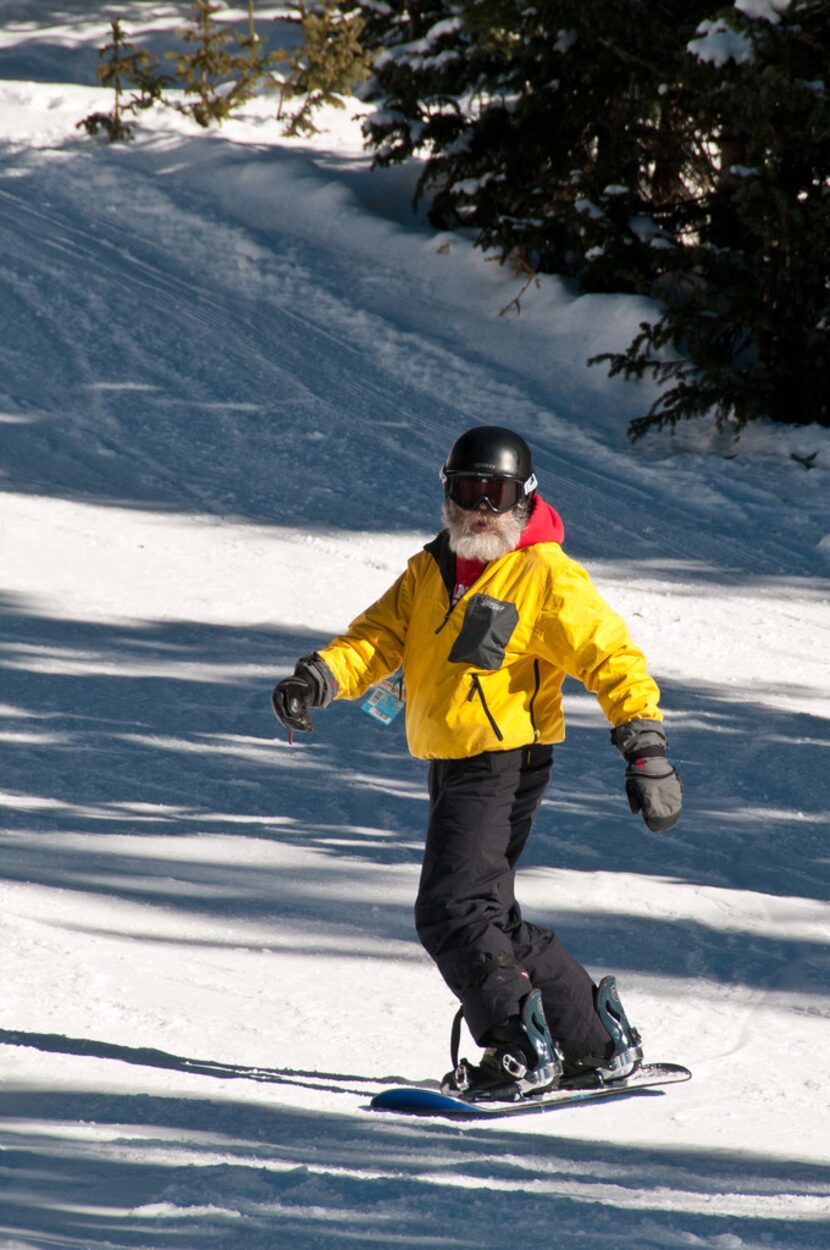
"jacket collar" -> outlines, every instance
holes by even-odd
[[[455,586],[455,554],[450,550],[448,530],[444,529],[435,538],[425,545],[424,549],[431,554],[436,562],[449,595],[451,599]]]
[[[557,511],[537,494],[530,516],[520,538],[517,550],[544,542],[562,543],[564,536],[564,525]],[[455,554],[450,550],[448,530],[444,529],[423,548],[435,559],[448,593],[452,597],[455,588],[456,574]]]

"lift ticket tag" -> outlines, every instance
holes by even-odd
[[[362,705],[362,710],[385,725],[389,725],[398,715],[404,706],[403,685],[402,680],[385,680],[373,688],[368,697]]]

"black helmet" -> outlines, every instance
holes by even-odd
[[[506,428],[497,426],[477,426],[465,432],[453,444],[440,475],[446,489],[451,490],[451,478],[459,475],[482,478],[502,478],[517,482],[520,486],[519,497],[527,497],[535,491],[538,484],[534,471],[530,448],[521,436]]]

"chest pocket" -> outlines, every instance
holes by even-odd
[[[454,643],[448,657],[451,662],[474,665],[486,670],[498,670],[503,663],[506,647],[519,621],[519,614],[515,604],[477,593],[469,600],[461,630]]]

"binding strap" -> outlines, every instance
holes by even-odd
[[[464,1017],[463,1012],[463,1007],[460,1007],[454,1017],[451,1030],[451,1064],[453,1070],[457,1069],[459,1062],[459,1055],[461,1028]]]
[[[498,955],[475,966],[463,980],[460,987],[462,992],[467,990],[481,983],[495,969],[517,966],[515,956],[505,955]],[[461,1025],[464,1018],[462,1005],[458,1010],[454,1018],[451,1031],[451,1057],[453,1069],[457,1069],[460,1043]]]

